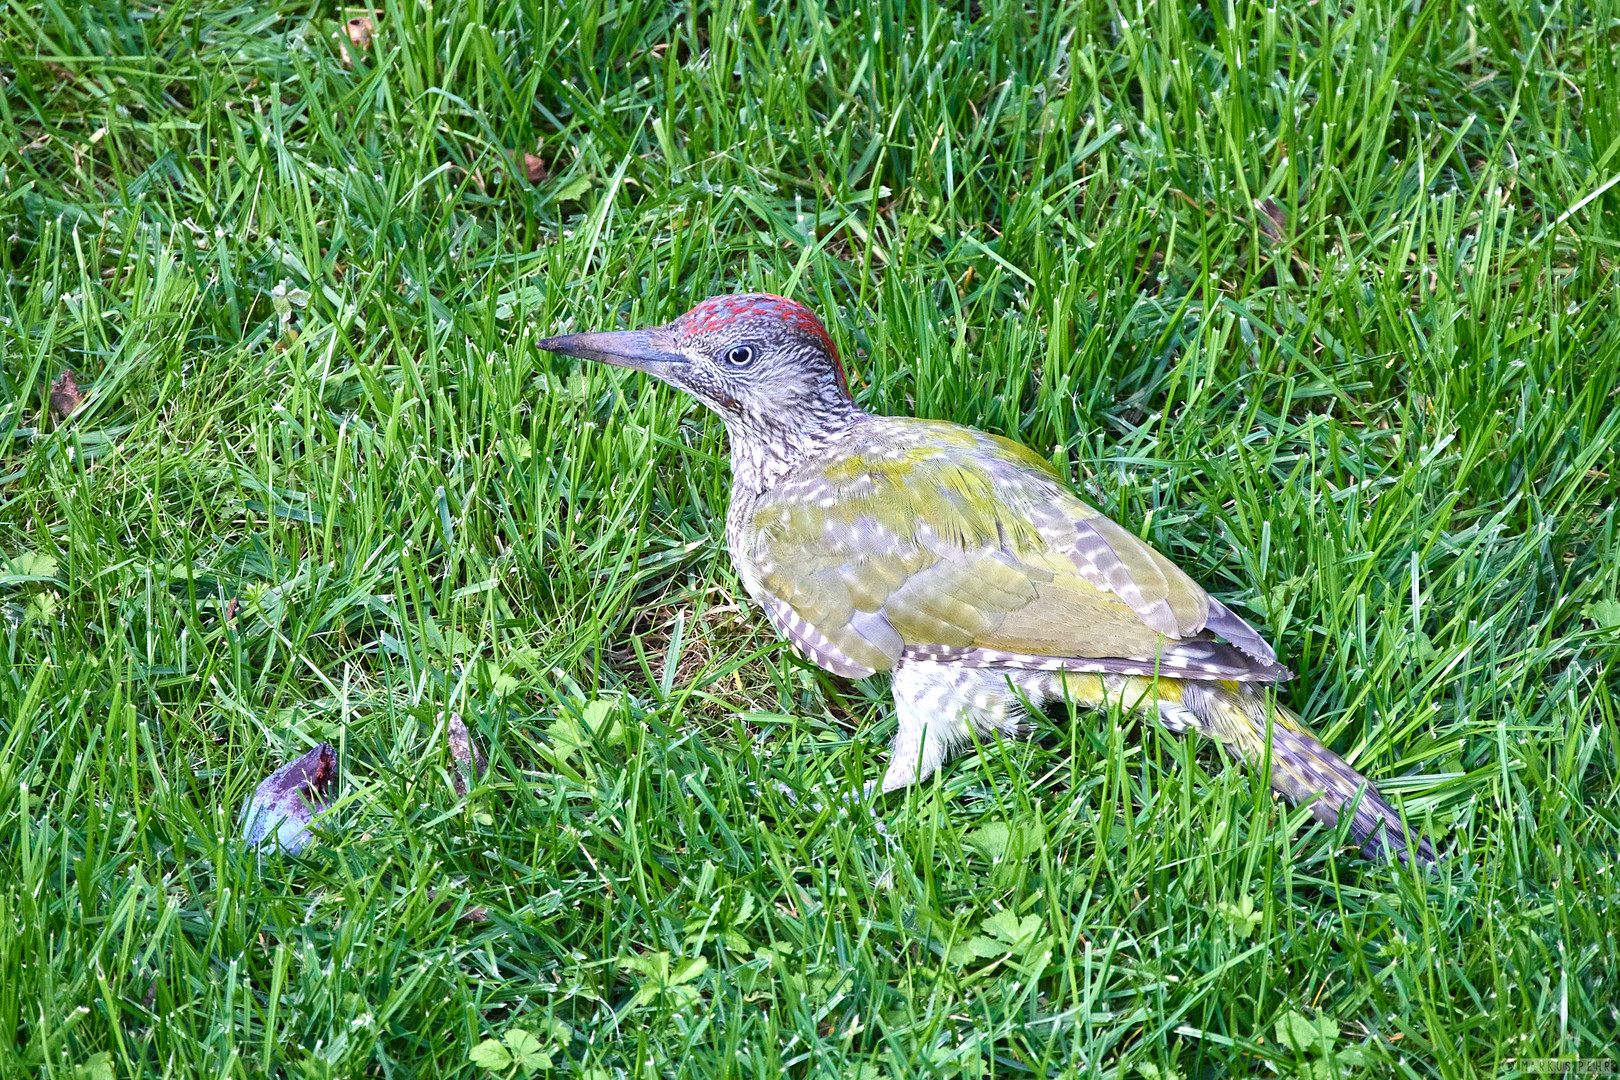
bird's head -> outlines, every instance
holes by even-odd
[[[573,334],[543,339],[536,344],[542,349],[644,372],[689,393],[721,415],[731,430],[788,431],[833,420],[853,410],[846,377],[833,342],[812,310],[797,301],[769,294],[712,296],[670,323],[645,329]]]

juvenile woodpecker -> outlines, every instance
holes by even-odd
[[[1168,729],[1211,738],[1256,768],[1269,759],[1271,786],[1331,825],[1352,806],[1351,832],[1366,851],[1435,857],[1427,838],[1409,838],[1399,816],[1362,775],[1324,745],[1266,689],[1292,676],[1257,632],[1157,551],[1073,495],[1046,459],[1009,439],[943,421],[873,415],[854,404],[835,345],[812,310],[790,299],[766,294],[714,296],[663,327],[548,337],[540,349],[641,371],[685,391],[719,414],[728,431],[733,474],[726,540],[744,588],[802,657],[852,680],[890,671],[898,728],[881,789],[889,792],[926,778],[973,738],[1017,733],[1024,701],[1120,707],[1155,717]]]

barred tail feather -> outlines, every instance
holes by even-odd
[[[1295,714],[1245,685],[1234,683],[1207,684],[1182,681],[1181,702],[1160,704],[1168,726],[1187,726],[1219,742],[1258,769],[1265,759],[1269,712],[1271,786],[1297,804],[1308,803],[1318,821],[1336,826],[1344,809],[1354,807],[1349,829],[1365,855],[1373,859],[1389,852],[1405,860],[1413,850],[1421,861],[1432,864],[1437,856],[1429,839],[1414,832],[1409,836],[1396,809],[1380,796],[1369,780],[1320,742]]]

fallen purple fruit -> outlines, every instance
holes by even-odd
[[[331,805],[337,784],[337,759],[332,747],[324,742],[309,752],[279,768],[262,781],[244,807],[244,835],[249,846],[257,846],[273,838],[286,854],[297,854],[313,839],[312,820]]]

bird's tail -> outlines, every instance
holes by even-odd
[[[1308,804],[1317,820],[1336,826],[1342,813],[1353,806],[1349,829],[1367,857],[1379,857],[1388,850],[1404,860],[1412,850],[1422,862],[1433,863],[1436,855],[1429,839],[1414,832],[1409,835],[1399,815],[1364,776],[1320,742],[1294,713],[1246,683],[1133,678],[1114,691],[1123,691],[1123,702],[1144,712],[1156,701],[1158,719],[1175,732],[1193,731],[1214,740],[1258,770],[1267,759],[1267,738],[1269,733],[1270,786],[1297,804]],[[1079,681],[1071,674],[1065,681]]]

